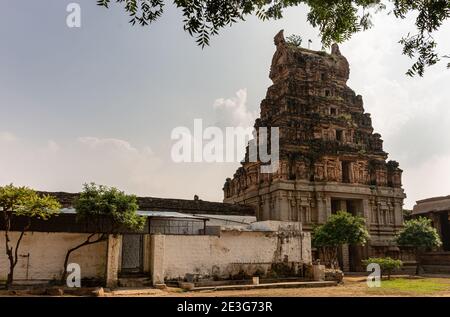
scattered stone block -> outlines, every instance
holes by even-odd
[[[316,281],[325,281],[325,267],[324,265],[316,264],[314,265],[313,266],[313,280]]]
[[[98,297],[104,297],[105,295],[104,289],[101,287],[99,288],[98,288],[94,290],[91,292],[93,296]]]
[[[341,283],[343,282],[344,274],[341,270],[337,269],[326,269],[325,272],[325,280],[328,281],[335,281],[339,283]]]
[[[46,291],[46,295],[53,296],[63,296],[64,294],[64,290],[60,288],[48,288]]]
[[[179,282],[179,287],[186,290],[193,290],[191,289],[195,288],[195,284],[190,282]]]
[[[162,283],[158,283],[153,286],[157,289],[163,290],[168,288],[167,287],[166,284]]]
[[[30,295],[34,295],[39,296],[46,295],[46,288],[42,287],[38,288],[34,288],[29,291]]]

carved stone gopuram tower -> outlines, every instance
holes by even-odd
[[[335,43],[332,47],[331,54],[297,47],[286,42],[281,30],[275,37],[276,49],[269,74],[274,84],[268,88],[266,97],[261,103],[260,118],[256,120],[255,127],[279,127],[280,164],[277,173],[263,174],[260,170],[261,162],[249,162],[247,158],[231,179],[227,179],[224,186],[224,202],[249,204],[256,207],[258,220],[302,221],[304,230],[311,230],[314,224],[324,223],[330,215],[341,209],[364,217],[372,238],[369,245],[352,256],[356,258],[398,251],[393,241],[393,235],[403,226],[402,207],[405,196],[401,181],[402,171],[396,161],[387,161],[388,154],[384,150],[380,134],[374,133],[370,114],[364,112],[362,97],[346,85],[349,75],[349,64]],[[350,265],[353,260],[350,253]]]

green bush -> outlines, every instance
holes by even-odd
[[[324,264],[332,268],[338,268],[338,248],[345,244],[352,245],[365,245],[370,238],[369,232],[367,230],[364,218],[358,216],[354,216],[346,211],[338,211],[337,213],[330,216],[325,224],[317,226],[313,229],[312,241],[312,245],[319,250],[321,258],[324,262]]]
[[[432,225],[432,220],[425,217],[420,217],[406,221],[405,221],[403,229],[399,233],[396,239],[397,244],[400,246],[409,247],[413,247],[415,251],[416,263],[416,275],[420,274],[421,268],[420,257],[420,253],[427,250],[431,250],[442,245],[442,242],[438,233],[436,229]]]
[[[381,275],[387,275],[389,280],[393,270],[401,268],[403,264],[404,263],[400,260],[393,259],[389,257],[385,257],[387,258],[369,258],[365,260],[362,261],[363,265],[367,266],[371,263],[375,263],[379,265],[381,270]]]

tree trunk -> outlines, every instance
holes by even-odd
[[[12,256],[12,249],[10,249],[8,243],[7,244],[7,253],[9,261],[9,271],[7,277],[6,286],[5,284],[6,289],[10,289],[12,285],[13,281],[14,271],[15,266],[14,264],[14,260]]]
[[[5,230],[5,247],[6,253],[8,257],[10,269],[7,276],[7,280],[5,285],[6,289],[10,288],[13,282],[14,268],[14,261],[13,256],[12,249],[9,245],[10,240],[9,238],[9,234],[11,223],[10,218],[7,211],[6,211],[2,214],[4,214]]]
[[[67,269],[68,263],[71,253],[79,249],[84,246],[89,245],[91,245],[106,240],[106,236],[105,234],[101,234],[98,239],[94,240],[95,241],[90,241],[91,238],[97,234],[98,233],[93,233],[82,243],[73,248],[69,249],[66,254],[64,262],[64,266],[63,271],[60,282],[61,284],[65,284],[67,276]]]
[[[420,254],[419,250],[416,250],[415,254],[416,260],[416,270],[415,275],[419,275],[420,273],[421,266],[420,263]]]
[[[329,261],[329,266],[331,269],[335,269],[336,267],[336,261],[337,253],[335,251],[335,247],[330,246],[328,247]]]
[[[337,257],[337,255],[338,247],[328,246],[324,246],[326,247],[321,247],[321,252],[324,258],[324,265],[333,269],[339,268]]]
[[[338,257],[339,249],[339,247],[334,247],[333,252],[334,269],[338,269],[338,270],[340,269]]]
[[[5,229],[5,243],[6,251],[9,261],[10,267],[10,271],[8,272],[6,284],[6,289],[10,289],[13,283],[14,277],[14,270],[19,258],[18,251],[20,244],[25,233],[30,227],[31,223],[31,219],[28,220],[28,224],[25,227],[21,233],[14,249],[14,254],[13,251],[13,247],[9,247],[10,238],[9,240],[10,222],[8,217],[8,224]]]

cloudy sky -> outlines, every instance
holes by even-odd
[[[94,1],[80,0],[82,28],[67,28],[66,23],[66,6],[73,1],[59,0],[22,1],[4,0],[0,4],[0,153],[0,185],[12,182],[42,190],[80,191],[82,183],[91,181],[114,186],[139,195],[182,198],[191,198],[197,193],[201,199],[221,201],[224,179],[232,175],[239,163],[172,163],[170,153],[173,142],[170,138],[171,130],[182,125],[192,129],[195,118],[202,118],[205,125],[234,126],[252,125],[270,82],[268,75],[271,59],[274,52],[273,37],[281,28],[287,34],[296,33],[313,40],[311,48],[321,49],[318,32],[305,22],[306,11],[304,7],[287,10],[284,19],[272,22],[262,22],[252,18],[222,31],[220,35],[212,40],[212,46],[201,50],[182,29],[180,11],[170,7],[158,22],[147,28],[132,27],[127,23],[128,19],[116,5],[108,10],[96,6]],[[357,35],[341,46],[341,52],[348,58],[351,69],[349,86],[364,97],[366,111],[371,113],[375,130],[382,134],[386,150],[392,159],[399,161],[404,171],[404,186],[407,194],[406,207],[411,207],[417,199],[450,194],[450,107],[450,72],[443,63],[428,69],[424,78],[410,78],[403,75],[412,61],[402,55],[398,40],[412,28],[412,18],[400,22],[383,13],[374,19],[375,28]],[[436,36],[440,52],[450,54],[450,26],[448,22]]]

